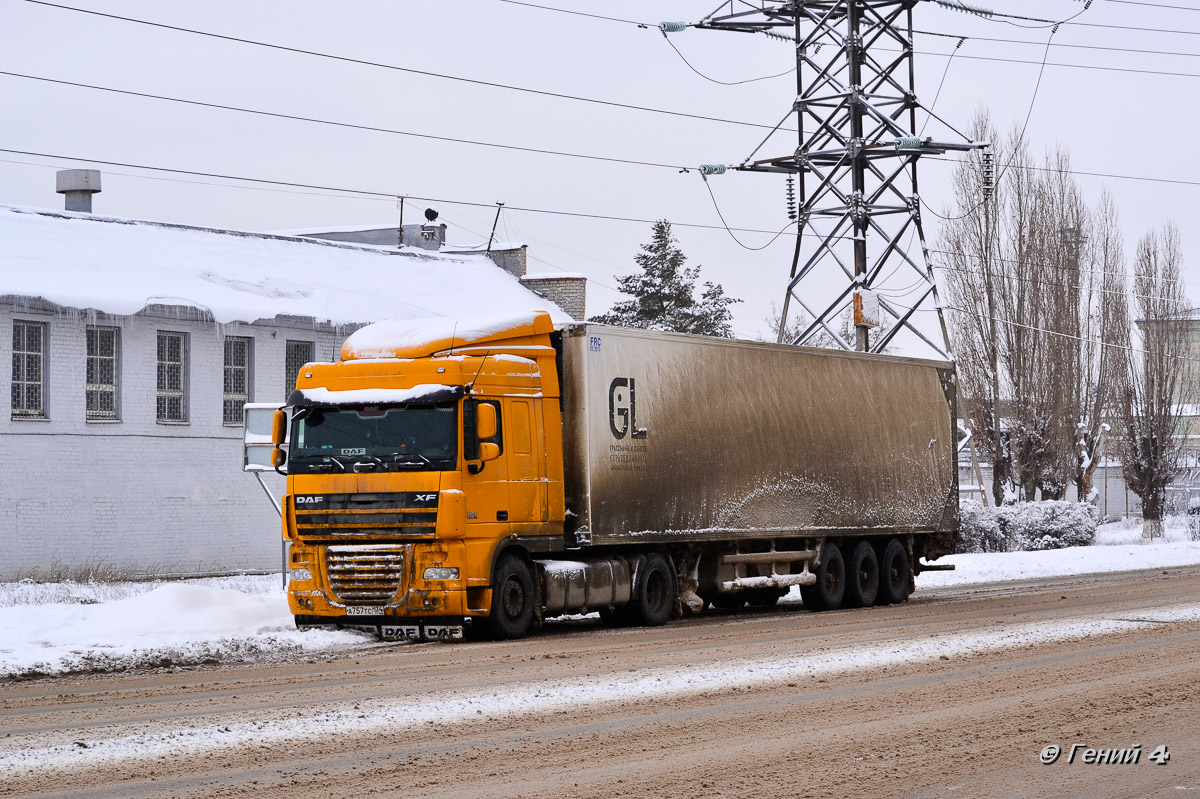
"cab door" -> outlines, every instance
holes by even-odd
[[[463,451],[466,467],[463,477],[464,496],[467,524],[502,524],[506,526],[511,518],[509,460],[506,454],[508,433],[501,402],[498,398],[469,398],[464,402],[463,425]],[[491,405],[496,409],[497,431],[495,436],[486,440],[500,447],[500,457],[484,462],[478,460],[480,441],[476,434],[476,409],[481,404]]]
[[[507,432],[506,450],[508,462],[510,513],[514,534],[544,535],[544,523],[548,520],[545,475],[544,444],[533,398],[514,398],[506,400]]]

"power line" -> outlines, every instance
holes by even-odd
[[[1194,78],[1200,78],[1200,74],[1196,73],[1159,70],[1140,69],[1125,67],[1115,67],[1045,61],[1044,66],[1146,75]],[[956,58],[1002,63],[1025,64],[1041,66],[1043,62],[1024,59],[1017,59],[994,56],[982,56],[960,55]],[[920,55],[949,58],[950,54],[931,51],[913,51]]]
[[[682,112],[535,89],[406,67],[301,48],[270,43],[108,13],[40,0],[22,0],[28,3],[46,7],[167,30],[279,51],[365,66],[495,88],[542,96],[670,116],[751,127],[770,129],[770,125]]]
[[[1200,359],[1164,353],[1152,353],[1147,350],[1124,345],[1107,342],[1099,339],[1089,339],[1018,322],[975,312],[954,306],[943,304],[942,309],[963,313],[983,319],[989,319],[999,323],[1040,332],[1044,334],[1089,343],[1097,344],[1103,347],[1113,348],[1135,353],[1160,356],[1178,360],[1193,362],[1200,362]],[[919,309],[925,312],[934,312],[935,309]]]
[[[0,70],[0,75],[80,88],[200,107],[230,111],[286,120],[297,121],[356,130],[412,137],[454,143],[495,148],[514,151],[668,169],[677,171],[689,168],[676,164],[669,164],[544,149],[420,133],[409,131],[309,117],[160,95]]]
[[[1025,135],[1040,88],[1043,77],[1051,43],[1058,29],[1057,24],[1051,31],[1047,39],[1035,86],[1033,90],[1025,118],[1017,141],[1024,141]],[[919,200],[925,208],[942,220],[951,221],[964,218],[969,215],[990,200],[990,196],[986,196],[969,210],[958,216],[950,217],[944,216],[934,210],[923,199]],[[992,186],[997,188],[1015,160],[1015,152],[997,176]]]
[[[792,67],[784,71],[775,74],[735,81],[724,81],[710,77],[699,70],[687,59],[671,40],[664,30],[663,37],[665,41],[691,71],[700,77],[713,83],[725,86],[734,86],[781,77],[795,72],[796,67]],[[507,3],[513,0],[502,0]]]
[[[1119,47],[1064,43],[1060,42],[1051,45],[1055,48],[1077,49],[1127,53],[1187,57],[1200,57],[1200,53],[1194,52],[1172,51]],[[1025,39],[1013,39],[996,37],[970,36],[933,31],[915,30],[915,34],[934,36],[946,38],[960,38],[970,41],[977,41],[1012,44],[1019,44],[1042,47],[1044,43]],[[1066,66],[1079,66],[1077,65],[1062,65]]]
[[[763,245],[756,247],[749,246],[740,241],[729,227],[720,209],[707,177],[702,174],[701,177],[712,201],[715,210],[725,229],[736,244],[743,248],[752,251],[760,251],[771,245],[791,227],[797,223],[793,221],[786,225],[768,241]]]
[[[1200,186],[1200,180],[1175,179],[1079,170],[1070,170],[1047,167],[1042,167],[1027,165],[1014,164],[1012,168],[1020,170],[1046,172],[1084,176],[1180,185]],[[935,156],[924,156],[928,160],[939,161],[947,163],[959,163],[953,159],[944,158]]]
[[[1078,268],[1035,261],[1009,258],[993,255],[989,260],[1012,264],[1035,264],[1045,268],[1082,274],[1087,274],[1103,276],[1107,274],[1104,270]],[[982,262],[986,259],[982,256],[949,250],[930,248],[930,253],[936,253],[956,258],[966,258],[973,261]],[[957,271],[970,272],[967,270],[949,266],[937,266],[934,268],[947,269],[953,269]],[[1200,285],[1200,281],[1190,281],[1181,279],[1180,282],[1186,285]],[[1128,272],[1122,268],[1121,274],[1128,277]],[[1131,296],[1142,297],[1147,296],[1131,293]],[[1061,285],[1056,282],[1051,285]],[[1082,288],[1077,285],[1073,288]]]
[[[590,13],[555,7],[547,6],[526,2],[519,0],[499,0],[499,2],[573,15],[621,23],[631,24],[641,28],[646,28],[657,27],[657,25],[620,18],[612,17]]]
[[[5,153],[66,161],[80,162],[223,180],[231,180],[260,185],[279,186],[384,199],[394,201],[403,194],[406,198],[427,202],[483,208],[494,210],[495,204],[490,203],[426,197],[394,191],[380,191],[284,181],[149,165],[5,148],[0,148],[0,152]],[[652,224],[659,220],[589,213],[505,205],[506,210],[578,218],[646,224]],[[723,225],[681,222],[672,222],[673,226],[712,230],[727,230]],[[741,228],[727,228],[739,232],[770,234],[778,234],[776,230]]]
[[[1139,0],[1102,0],[1102,2],[1107,2],[1148,7],[1197,12],[1200,8],[1147,2]]]

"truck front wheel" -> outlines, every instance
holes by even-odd
[[[532,574],[527,563],[516,555],[504,555],[498,564],[493,582],[491,611],[488,624],[492,636],[497,639],[512,639],[524,637],[530,631],[534,616],[534,605],[536,598]]]
[[[676,591],[676,576],[671,563],[662,554],[654,553],[647,556],[637,576],[634,592],[630,605],[633,616],[637,623],[647,626],[661,626],[669,621],[674,611]]]

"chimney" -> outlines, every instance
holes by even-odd
[[[59,170],[56,175],[56,192],[65,195],[65,210],[92,213],[92,195],[101,191],[101,179],[99,170],[85,169]]]
[[[403,246],[414,247],[430,250],[438,250],[444,245],[446,236],[446,224],[436,222],[439,213],[430,207],[424,213],[426,220],[425,224],[411,225],[402,225],[401,232],[401,242]]]

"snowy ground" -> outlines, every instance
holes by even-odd
[[[375,643],[370,637],[349,631],[296,631],[276,574],[167,582],[111,583],[0,583],[0,679],[79,672],[116,671],[130,668],[179,667],[237,661],[298,658],[352,648],[397,645]],[[1139,526],[1117,522],[1102,527],[1093,546],[1036,552],[951,555],[941,561],[956,564],[955,572],[929,572],[919,577],[917,589],[1009,580],[1200,564],[1200,542],[1190,541],[1184,524],[1168,524],[1165,539],[1142,540]]]

